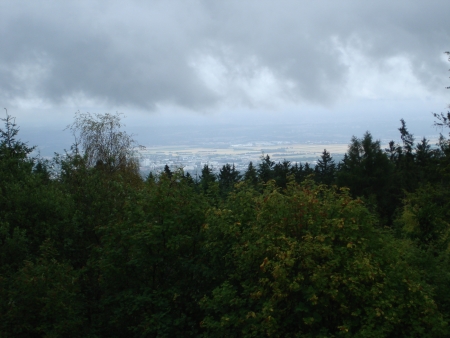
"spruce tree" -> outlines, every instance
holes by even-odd
[[[164,168],[164,174],[167,175],[168,178],[171,178],[173,174],[170,169],[168,165],[166,164]]]
[[[274,178],[274,174],[273,169],[275,162],[271,160],[269,155],[267,155],[261,157],[261,161],[259,165],[257,170],[259,179],[263,182],[265,183]]]
[[[278,187],[286,188],[288,180],[288,176],[292,173],[291,168],[290,161],[284,160],[282,161],[284,162],[280,162],[275,165],[273,169],[273,175]]]
[[[32,169],[35,160],[28,156],[35,150],[35,147],[30,147],[25,143],[17,139],[19,128],[15,122],[15,118],[11,116],[6,112],[6,118],[1,118],[0,120],[4,122],[5,127],[0,129],[0,159],[1,169],[8,170],[11,174],[20,168],[27,167],[27,171]],[[8,174],[6,171],[3,175]]]
[[[212,168],[211,168],[206,164],[205,164],[201,172],[200,185],[205,193],[216,180],[216,175],[213,173]]]
[[[393,186],[392,182],[393,166],[385,152],[381,149],[379,140],[375,141],[370,133],[367,131],[361,139],[353,136],[347,152],[345,155],[337,177],[338,185],[341,186],[349,187],[352,194],[356,197],[364,197],[369,204],[379,213],[385,223],[391,224],[394,211],[399,202],[396,196],[391,193]]]
[[[254,186],[257,184],[258,180],[258,174],[256,169],[253,165],[252,161],[250,161],[248,165],[247,169],[244,175],[244,180]]]
[[[295,180],[297,183],[301,183],[303,180],[303,166],[300,162],[300,165],[297,161],[295,164],[291,166],[291,171],[294,176]]]
[[[238,182],[240,180],[241,176],[237,170],[236,171],[235,165],[226,164],[220,169],[218,177],[219,185],[219,186],[222,196],[226,196],[233,188],[234,184]]]
[[[155,177],[153,173],[150,171],[146,179],[146,182],[153,182],[155,181]]]
[[[317,181],[324,184],[330,185],[334,182],[336,170],[336,165],[329,152],[325,148],[315,168],[316,178]]]

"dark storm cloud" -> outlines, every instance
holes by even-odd
[[[370,61],[371,66],[382,71],[387,59],[397,56],[403,57],[411,63],[413,72],[425,87],[432,88],[442,85],[442,52],[450,47],[450,36],[446,16],[450,9],[449,1],[367,1],[317,1],[313,2],[283,1],[135,1],[123,3],[115,2],[78,1],[54,2],[3,1],[0,10],[0,99],[9,102],[37,97],[57,104],[74,96],[102,101],[109,105],[134,106],[153,110],[156,105],[170,103],[193,109],[203,109],[225,101],[235,101],[251,105],[258,105],[258,93],[252,94],[253,87],[264,79],[279,90],[277,95],[288,101],[330,102],[340,96],[347,83],[350,65],[342,59],[342,48],[357,51]]]

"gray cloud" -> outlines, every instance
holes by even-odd
[[[442,52],[450,48],[447,15],[450,9],[449,1],[381,1],[371,2],[330,0],[310,2],[286,1],[135,1],[126,3],[95,1],[49,2],[3,1],[0,10],[0,98],[8,103],[37,97],[56,105],[75,97],[97,100],[111,106],[131,106],[152,110],[159,105],[172,104],[196,110],[209,109],[225,102],[249,106],[269,104],[272,99],[289,102],[306,101],[326,104],[335,101],[346,92],[352,65],[344,60],[341,49],[359,52],[371,67],[384,73],[387,61],[394,57],[400,57],[410,63],[412,72],[422,86],[432,91],[443,86]]]

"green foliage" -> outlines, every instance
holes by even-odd
[[[269,155],[267,155],[261,157],[261,162],[259,163],[257,173],[258,171],[258,176],[261,182],[265,183],[274,178],[273,169],[275,162],[271,160]]]
[[[393,162],[395,166],[395,183],[399,188],[399,190],[410,191],[414,190],[417,186],[418,181],[415,156],[414,149],[414,136],[407,130],[405,121],[401,118],[401,126],[399,129],[402,142],[402,146],[396,146],[396,153]],[[426,150],[426,143],[422,144],[422,148],[419,143],[419,149]]]
[[[0,278],[0,309],[1,313],[0,336],[5,337],[32,337],[36,336],[53,337],[85,337],[84,320],[82,313],[82,300],[77,280],[77,273],[67,264],[59,262],[54,258],[56,254],[50,243],[46,241],[41,248],[41,254],[34,262],[26,260],[18,271],[7,278]]]
[[[217,179],[216,175],[213,173],[212,168],[211,168],[206,164],[205,164],[201,172],[200,182],[199,182],[202,189],[204,193],[206,193],[215,194],[215,190],[216,186],[215,184]]]
[[[292,168],[292,173],[297,183],[301,183],[302,182],[309,177],[312,177],[315,171],[309,164],[310,163],[305,163],[305,165],[296,163]]]
[[[396,222],[397,230],[401,236],[412,240],[419,249],[415,257],[413,263],[425,271],[424,276],[429,282],[435,286],[438,295],[437,302],[444,313],[448,316],[450,308],[450,253],[449,248],[450,240],[450,226],[449,222],[450,214],[449,207],[450,199],[449,190],[441,186],[426,185],[416,190],[414,193],[409,193],[405,199],[403,209]]]
[[[258,175],[255,167],[254,167],[252,162],[250,161],[248,165],[247,169],[244,175],[244,180],[250,183],[251,185],[256,186],[258,182]]]
[[[229,192],[233,190],[235,184],[240,181],[241,177],[240,173],[236,169],[233,163],[233,165],[225,164],[220,170],[218,177],[219,186],[220,190],[222,196],[226,196]]]
[[[28,255],[28,241],[25,229],[21,229],[18,227],[12,228],[8,222],[0,222],[0,275],[6,275],[17,270]]]
[[[402,233],[412,240],[417,241],[419,246],[431,248],[441,251],[447,248],[449,244],[450,226],[448,221],[450,217],[450,193],[447,189],[437,186],[432,186],[428,185],[418,189],[413,193],[408,194],[404,202],[404,206],[403,211],[398,221],[402,228]]]
[[[18,134],[19,130],[15,122],[15,118],[11,117],[7,112],[6,114],[6,118],[0,118],[5,124],[4,130],[0,128],[0,159],[2,164],[13,161],[17,164],[24,163],[28,163],[31,161],[26,161],[27,156],[36,148],[34,147],[30,147],[26,144],[16,139]]]
[[[17,137],[19,131],[14,118],[7,114],[5,119],[0,119],[5,123],[5,127],[2,130],[0,127],[0,188],[2,193],[0,197],[0,210],[4,210],[8,199],[6,196],[10,195],[8,190],[10,186],[29,179],[34,165],[34,159],[28,157],[35,148],[33,147],[29,147],[24,143],[18,140]]]
[[[171,178],[173,174],[172,173],[168,165],[166,164],[163,171],[165,175],[167,175],[168,178]]]
[[[324,184],[330,185],[334,183],[336,172],[336,165],[329,152],[325,148],[315,168],[316,178],[318,181]]]
[[[177,171],[172,178],[162,174],[157,182],[150,182],[127,201],[124,210],[119,218],[99,228],[102,243],[98,250],[100,274],[102,336],[113,337],[132,337],[151,336],[166,337],[189,336],[198,331],[201,318],[198,308],[198,300],[204,287],[202,262],[199,255],[202,244],[201,226],[203,226],[205,202],[203,195],[197,194],[192,186]]]
[[[256,167],[251,162],[243,177],[232,165],[224,165],[217,176],[207,164],[199,181],[167,167],[160,175],[149,174],[145,182],[139,175],[130,137],[121,131],[119,115],[78,114],[71,127],[77,138],[72,150],[49,161],[30,157],[33,149],[17,139],[18,129],[13,118],[7,115],[4,129],[0,129],[0,337],[162,337],[193,336],[216,337],[336,337],[340,336],[373,337],[422,336],[439,337],[448,335],[447,322],[450,317],[449,197],[450,153],[449,141],[442,136],[436,149],[424,139],[416,145],[403,120],[400,130],[403,145],[392,143],[385,153],[368,132],[362,139],[353,138],[343,163],[336,166],[326,149],[314,169],[307,163],[273,162],[267,154]],[[391,225],[394,218],[392,233],[381,225]]]
[[[57,237],[61,223],[67,218],[66,209],[67,196],[60,191],[55,182],[50,182],[50,175],[45,161],[39,161],[29,156],[35,147],[29,147],[24,143],[16,139],[19,130],[16,126],[13,118],[8,115],[5,120],[5,129],[1,130],[0,147],[0,207],[1,235],[3,244],[0,248],[0,255],[6,259],[15,261],[14,266],[24,257],[25,253],[37,256],[41,243],[48,237]],[[17,253],[16,257],[5,258],[12,254],[11,250]],[[2,266],[3,271],[9,263]]]
[[[286,160],[282,162],[276,163],[273,169],[273,176],[277,185],[282,188],[286,188],[288,183],[289,177],[292,173],[290,162]]]
[[[337,181],[340,187],[348,187],[353,196],[363,197],[367,203],[371,204],[374,211],[379,214],[384,224],[391,224],[396,205],[397,196],[391,193],[393,186],[393,166],[390,162],[387,155],[382,150],[380,146],[380,141],[374,141],[370,133],[366,132],[362,139],[352,138],[348,151],[344,158],[337,176]]]
[[[217,210],[209,214],[205,235],[208,243],[212,238],[215,248],[218,240],[231,243],[226,247],[211,251],[211,259],[225,257],[221,266],[227,273],[221,285],[214,289],[212,293],[204,297],[201,304],[207,315],[201,325],[207,329],[206,336],[217,337],[233,336],[248,337],[268,335],[278,337],[323,337],[347,335],[362,337],[405,336],[438,336],[444,332],[445,324],[432,298],[431,289],[420,278],[418,272],[409,266],[403,257],[410,249],[406,242],[395,242],[393,238],[375,227],[375,220],[359,200],[352,200],[345,190],[338,192],[308,183],[302,186],[291,184],[285,194],[281,194],[273,185],[268,187],[262,195],[253,199],[256,213],[252,219],[243,222],[241,214],[229,209]]]

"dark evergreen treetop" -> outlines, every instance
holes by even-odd
[[[226,164],[221,168],[218,175],[218,179],[220,190],[223,196],[224,196],[230,192],[233,188],[236,183],[240,181],[241,177],[241,176],[238,170],[236,170],[235,165]]]
[[[271,160],[269,155],[267,155],[261,157],[261,161],[258,166],[257,170],[259,179],[263,182],[268,182],[269,180],[274,178],[273,176],[273,172],[272,170],[275,164],[275,162]]]
[[[253,161],[250,161],[247,168],[246,172],[244,174],[244,180],[255,186],[257,184],[258,180],[258,175],[257,171],[252,162]]]
[[[0,119],[0,120],[4,122],[4,129],[0,128],[0,157],[3,159],[9,158],[10,159],[16,158],[17,159],[23,159],[27,157],[37,147],[30,147],[25,143],[17,139],[19,128],[15,122],[15,118],[9,115],[6,110],[6,117]]]
[[[202,169],[201,174],[200,181],[200,185],[205,193],[217,179],[216,175],[214,174],[212,168],[210,168],[208,164],[205,164]]]
[[[336,165],[329,152],[325,148],[315,167],[315,171],[317,179],[320,182],[329,185],[333,183],[335,178],[336,170]]]
[[[168,178],[172,178],[172,174],[173,175],[168,165],[166,164],[163,171],[165,175],[167,175]]]

